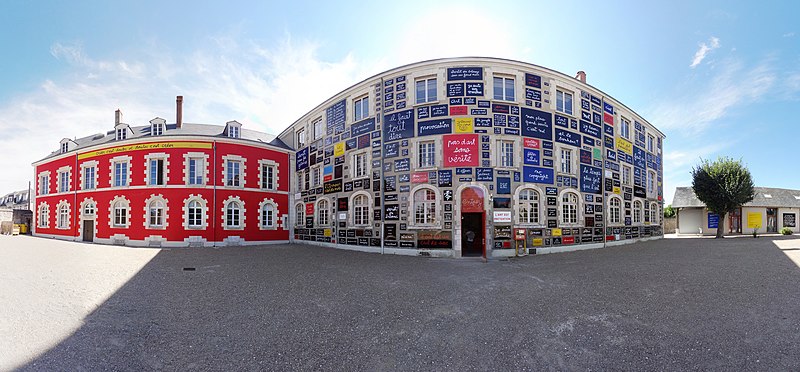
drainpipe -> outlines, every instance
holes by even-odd
[[[77,195],[77,191],[78,187],[77,183],[79,179],[78,162],[78,154],[76,150],[75,157],[75,166],[74,171],[76,172],[76,176],[73,182],[73,191],[74,195],[73,208],[73,225],[75,229],[74,232],[76,239],[80,235],[80,231],[77,231],[79,225],[78,222],[78,214]]]
[[[216,208],[217,186],[217,170],[216,153],[216,141],[213,141],[212,146],[212,153],[213,171],[212,182],[213,186],[212,207],[212,214],[211,212],[212,220],[212,247],[216,247],[217,236],[216,231]]]
[[[380,180],[378,181],[380,185],[381,210],[380,217],[380,221],[381,221],[379,233],[381,238],[381,246],[380,248],[381,254],[384,254],[385,248],[384,249],[385,236],[384,232],[385,232],[384,226],[385,222],[383,218],[384,216],[385,201],[384,200],[384,162],[383,149],[384,145],[383,130],[381,126],[381,145]],[[380,97],[382,97],[384,86],[384,80],[382,76],[379,85],[379,91]],[[376,114],[376,122],[380,115],[377,111]],[[368,177],[372,178],[371,173]],[[377,106],[381,108],[381,105]],[[380,123],[384,125],[386,123]],[[383,104],[383,101],[380,102]]]
[[[610,205],[607,201],[608,196],[605,191],[605,178],[606,169],[605,164],[607,155],[606,151],[605,140],[606,133],[604,127],[605,123],[602,121],[601,126],[602,139],[601,144],[601,186],[600,184],[601,191],[600,195],[603,196],[602,221],[603,231],[602,238],[603,244],[603,248],[606,248],[607,244],[607,220],[606,216],[607,210]],[[585,72],[583,75],[583,79],[579,79],[585,82]],[[604,101],[604,96],[601,100]],[[580,71],[579,74],[580,77]]]

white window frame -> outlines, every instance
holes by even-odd
[[[226,131],[227,137],[232,138],[241,138],[241,124],[234,120],[226,123],[227,129]]]
[[[627,118],[622,117],[620,121],[620,136],[625,139],[630,140],[630,120],[626,119]]]
[[[123,126],[125,127],[121,127],[115,128],[115,140],[119,140],[118,141],[127,139],[127,136],[128,130],[127,126]]]
[[[66,142],[62,142],[60,147],[60,151],[63,155],[63,153],[67,153],[69,150],[69,145],[68,141],[64,141]]]
[[[98,161],[88,161],[81,164],[81,190],[93,190],[97,189],[98,173]]]
[[[419,78],[415,80],[415,93],[416,97],[415,100],[416,104],[423,104],[437,101],[438,91],[438,84],[437,79],[434,75],[434,77],[427,77]],[[421,91],[417,88],[421,82],[423,85],[422,96],[420,93]],[[430,89],[432,85],[433,90],[432,95]]]
[[[656,176],[654,171],[647,170],[647,194],[651,196],[655,194],[656,187],[655,186],[655,180]]]
[[[516,101],[516,81],[515,77],[506,75],[494,75],[493,78],[493,100],[510,101]],[[501,83],[501,87],[500,94],[498,94],[497,83],[499,80]],[[507,88],[511,87],[511,95],[508,95]]]
[[[439,189],[431,185],[423,184],[413,188],[410,192],[409,224],[410,228],[438,228],[442,226],[442,221],[440,217],[441,213],[442,197]],[[426,197],[432,193],[434,199],[417,200],[417,195],[424,193]],[[418,213],[417,209],[422,205],[422,212],[423,222],[417,221]]]
[[[246,176],[246,158],[236,155],[227,155],[222,157],[223,161],[223,171],[224,187],[241,189],[245,187],[246,183],[245,174]],[[238,167],[238,181],[236,178],[236,174],[230,173]],[[237,163],[239,167],[235,166]]]
[[[653,135],[649,134],[647,134],[647,148],[648,152],[653,153],[655,153],[654,148],[655,150],[655,138]]]
[[[49,228],[49,205],[45,202],[40,203],[38,208],[37,223],[37,227],[42,228]]]
[[[313,140],[317,140],[323,137],[324,133],[324,126],[321,116],[313,121],[311,125],[313,132]]]
[[[654,224],[656,225],[660,224],[659,219],[659,207],[657,203],[651,203],[650,206],[650,225]]]
[[[299,227],[301,228],[305,226],[305,207],[304,203],[297,203],[295,206],[295,228]]]
[[[115,229],[126,228],[130,228],[130,202],[123,196],[116,196],[109,204],[109,227]]]
[[[608,198],[608,221],[610,225],[621,225],[623,221],[623,201],[618,196],[612,196]]]
[[[189,195],[191,196],[184,201],[184,216],[183,220],[185,229],[190,230],[206,230],[208,214],[207,205],[206,200],[198,195]],[[192,211],[196,208],[199,208],[199,211]],[[199,217],[199,224],[195,223]],[[195,213],[193,212],[199,212],[199,216]],[[192,205],[196,202],[195,206]]]
[[[163,135],[164,131],[164,123],[152,123],[151,126],[151,136],[159,136]]]
[[[270,190],[272,191],[277,189],[278,173],[278,163],[271,160],[261,159],[259,162],[259,187],[263,190]],[[265,170],[267,171],[265,175]]]
[[[274,230],[277,228],[278,212],[278,208],[276,203],[271,199],[264,199],[259,206],[259,226],[260,230]],[[269,214],[271,213],[271,219]]]
[[[39,187],[38,186],[39,195],[46,195],[50,194],[49,186],[50,182],[49,183],[50,175],[50,171],[43,171],[45,172],[40,172],[38,177]]]
[[[575,155],[576,153],[575,149],[570,147],[564,146],[556,146],[557,155],[558,161],[558,173],[573,175],[577,174],[576,173]],[[565,150],[569,155],[569,159],[565,159]],[[565,169],[566,165],[569,169]]]
[[[58,178],[58,192],[61,193],[69,192],[71,188],[71,170],[60,170],[57,172]]]
[[[513,200],[515,201],[514,208],[514,212],[516,219],[516,223],[519,225],[529,227],[538,227],[542,226],[542,207],[543,193],[539,188],[531,184],[523,184],[516,189]],[[529,199],[523,199],[523,194],[529,192],[535,196],[535,200]],[[522,207],[527,207],[526,210],[535,209],[531,212],[527,212],[527,219],[523,219]]]
[[[318,226],[330,226],[331,222],[331,201],[326,198],[320,198],[316,203],[315,208],[315,212],[316,216],[315,221]]]
[[[231,196],[223,202],[222,225],[225,230],[245,230],[245,218],[246,214],[245,203],[238,197]]]
[[[516,147],[516,141],[512,140],[497,140],[497,147],[498,151],[497,156],[497,166],[504,168],[513,168],[515,165],[515,160],[516,156],[514,150]],[[510,147],[510,152],[506,152],[508,144]]]
[[[632,223],[635,224],[639,224],[639,226],[642,222],[642,218],[643,206],[642,202],[638,200],[634,200],[633,202],[632,209],[633,216],[632,217]]]
[[[574,115],[574,93],[562,88],[557,88],[556,93],[556,111],[569,115]],[[568,102],[566,102],[568,97]]]
[[[432,168],[436,167],[437,158],[436,155],[436,141],[432,139],[430,140],[421,140],[417,142],[416,151],[417,149],[417,162],[418,168],[423,169]],[[423,146],[427,147],[424,152],[423,151]],[[428,148],[429,144],[431,148]]]
[[[151,187],[156,186],[166,186],[169,182],[169,154],[163,153],[150,153],[145,156],[145,178],[147,185]],[[162,161],[161,173],[160,174],[162,183],[153,183],[153,162],[157,162]],[[156,182],[159,175],[157,173],[156,178]]]
[[[304,147],[306,144],[305,132],[305,128],[300,128],[300,129],[296,131],[296,136],[295,136],[297,143],[297,147],[298,149]]]
[[[312,183],[313,187],[317,187],[322,186],[323,182],[322,181],[323,178],[322,173],[322,166],[319,166],[311,169],[312,175]]]
[[[190,152],[185,154],[184,155],[184,185],[197,187],[198,186],[205,186],[208,182],[208,167],[207,167],[209,155],[201,152]],[[194,171],[195,175],[192,175],[192,162],[195,162]],[[199,178],[199,183],[197,182]]]
[[[370,194],[364,191],[360,191],[351,195],[350,205],[353,211],[351,221],[353,227],[365,227],[370,225],[372,217],[371,215],[372,211],[372,198]],[[367,203],[361,204],[356,204],[356,200],[363,196]],[[366,218],[361,221],[360,217]]]
[[[116,188],[127,187],[131,185],[131,180],[132,166],[131,162],[132,158],[131,156],[119,156],[111,159],[110,163],[111,165],[111,187]],[[118,179],[116,170],[118,164],[125,164],[125,172],[124,177]],[[121,181],[121,184],[118,184],[117,180]]]
[[[369,105],[369,94],[367,94],[357,98],[353,100],[353,121],[359,121],[368,118],[370,110]]]
[[[622,182],[623,185],[631,185],[632,183],[632,167],[629,165],[621,164]]]
[[[569,189],[561,192],[558,198],[558,210],[560,226],[569,227],[576,227],[581,224],[582,211],[581,210],[581,197],[576,191]],[[564,198],[567,198],[571,196],[574,197],[574,204],[572,200],[564,201]],[[567,219],[569,215],[574,214],[574,222],[571,218]]]
[[[357,152],[352,155],[352,159],[353,163],[352,166],[352,176],[355,178],[367,177],[370,173],[370,166],[367,152]]]
[[[70,228],[70,204],[63,200],[57,204],[56,213],[57,221],[56,227],[57,229],[66,230]]]

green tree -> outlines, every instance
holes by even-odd
[[[664,209],[664,217],[667,218],[671,218],[675,216],[675,212],[671,204],[668,204]]]
[[[718,214],[721,221],[725,221],[726,214],[735,211],[744,204],[753,200],[754,194],[754,187],[751,174],[742,161],[726,157],[721,157],[713,162],[702,159],[700,164],[692,170],[693,181],[692,185],[695,195],[705,204],[709,211]],[[717,230],[716,238],[723,238],[724,230],[722,225]]]

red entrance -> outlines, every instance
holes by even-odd
[[[485,232],[485,219],[484,196],[482,189],[475,187],[468,187],[462,190],[460,197],[461,201],[461,240],[462,256],[486,256],[484,230]]]

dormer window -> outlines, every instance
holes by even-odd
[[[69,151],[69,149],[68,142],[64,141],[66,142],[61,143],[61,153],[65,153]]]
[[[238,138],[240,137],[239,128],[237,127],[233,127],[233,126],[229,128],[228,136],[232,138]]]
[[[164,127],[165,126],[161,123],[153,123],[152,126],[151,131],[151,135],[156,136],[158,136],[163,135]]]
[[[127,128],[121,127],[123,128],[117,128],[115,132],[116,133],[115,138],[117,140],[123,140],[127,138]]]
[[[235,121],[231,121],[227,123],[226,124],[226,131],[227,137],[232,138],[241,138],[241,124]]]

